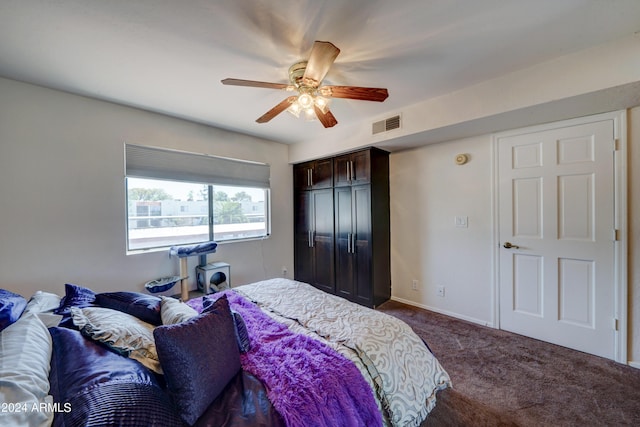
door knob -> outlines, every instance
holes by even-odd
[[[509,242],[505,242],[503,246],[504,248],[509,249],[519,249],[520,247],[516,245],[513,245]]]

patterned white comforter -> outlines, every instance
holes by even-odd
[[[266,313],[295,331],[321,340],[354,362],[371,386],[387,423],[396,426],[419,426],[435,405],[437,391],[450,386],[451,381],[447,373],[421,340],[406,323],[389,315],[350,302],[344,299],[321,291],[308,284],[281,278],[262,281],[233,289],[259,305]]]

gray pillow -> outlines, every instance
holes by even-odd
[[[180,323],[190,319],[198,315],[197,311],[186,304],[174,298],[163,296],[161,298],[161,314],[162,324],[166,325]]]
[[[70,311],[74,323],[82,334],[92,339],[103,343],[118,353],[136,360],[155,372],[162,374],[162,369],[159,362],[153,335],[154,326],[141,320],[136,317],[116,310],[100,307],[91,307],[81,308],[71,307]]]

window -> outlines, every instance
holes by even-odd
[[[130,251],[204,242],[212,240],[223,241],[265,237],[269,235],[269,210],[268,165],[245,162],[229,159],[130,145],[126,145],[127,246]],[[223,174],[228,167],[233,167],[232,174]]]

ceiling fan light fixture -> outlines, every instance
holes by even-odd
[[[304,114],[303,116],[306,122],[307,121],[313,121],[317,119],[317,117],[315,111],[314,112],[313,108],[307,108],[303,110]]]
[[[314,98],[311,94],[304,92],[299,95],[297,99],[297,103],[299,104],[302,109],[308,109],[313,107],[314,103]]]
[[[288,110],[287,111],[293,115],[298,118],[302,109],[300,105],[296,100],[295,102],[291,103],[290,107],[286,109]]]

